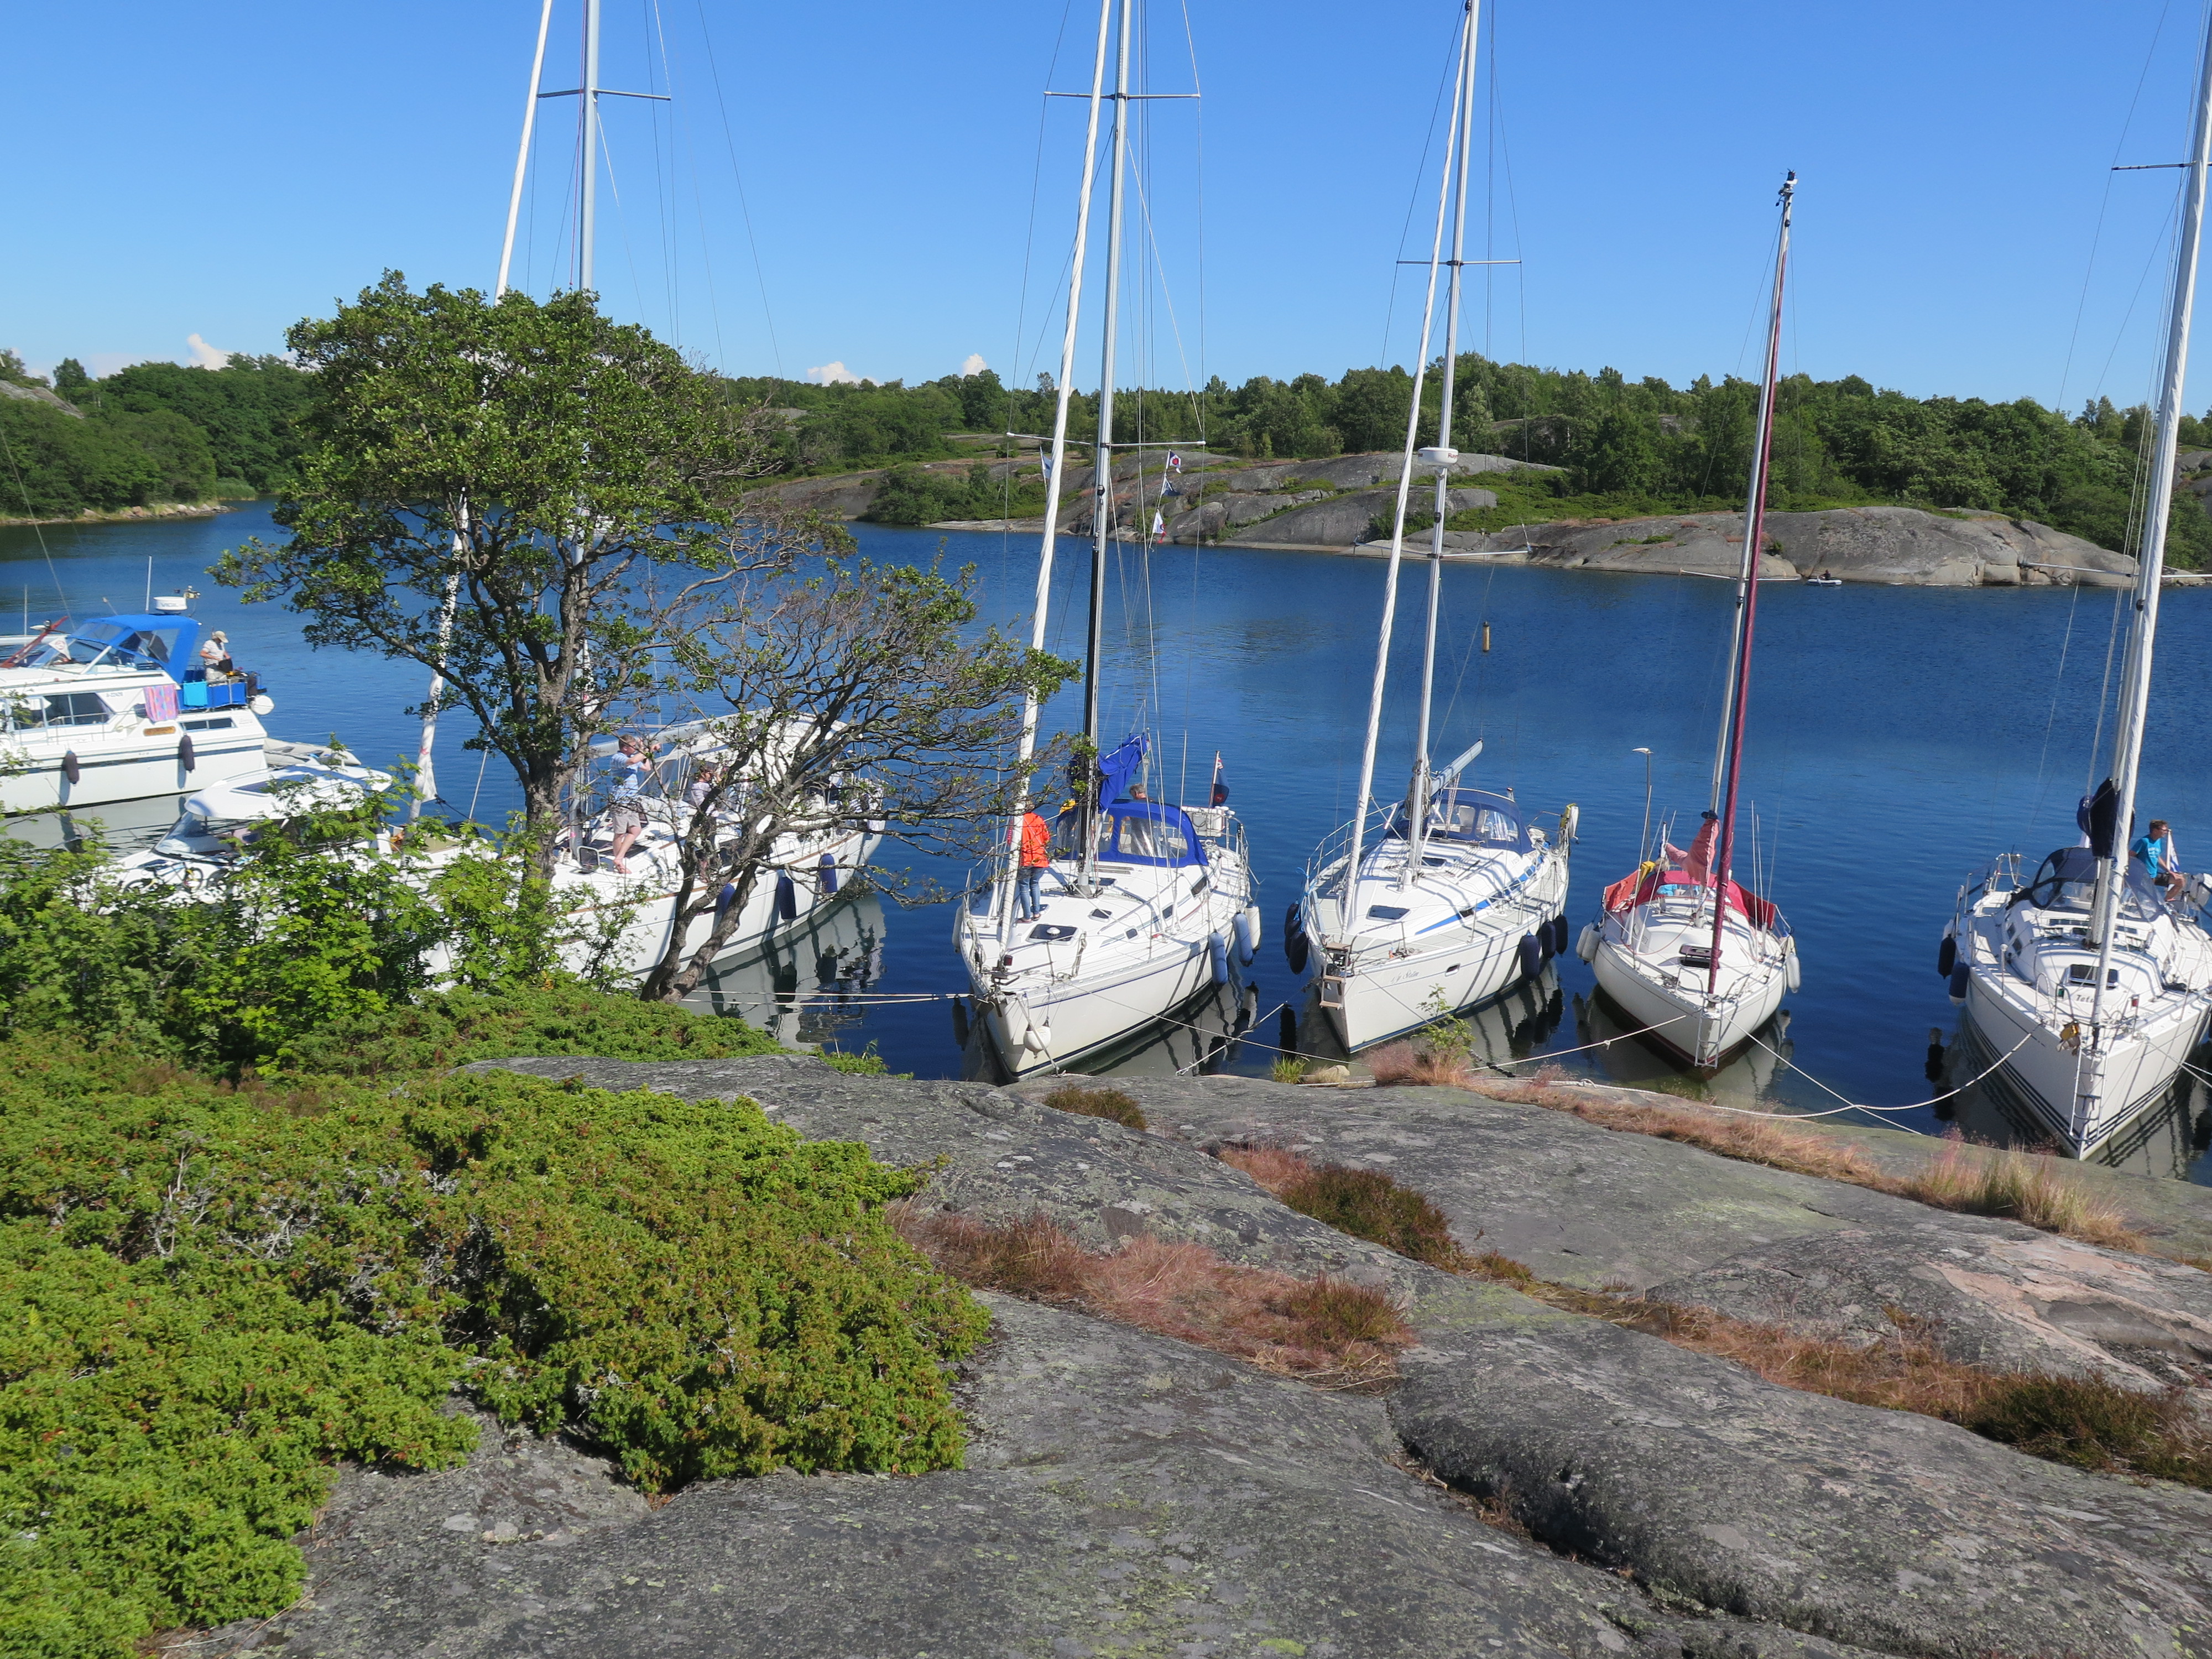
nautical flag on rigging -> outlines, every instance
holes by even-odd
[[[145,718],[151,723],[163,723],[175,720],[179,715],[179,688],[173,684],[147,686],[144,691]]]
[[[1218,750],[1214,757],[1213,774],[1211,793],[1211,805],[1218,807],[1225,805],[1229,798],[1229,790],[1225,780],[1221,754]]]
[[[1164,541],[1164,519],[1161,514],[1156,510],[1152,526],[1156,543]]]
[[[1166,465],[1170,471],[1179,472],[1183,463],[1179,453],[1170,451],[1167,457]]]
[[[1042,465],[1043,477],[1049,481],[1054,467],[1054,458],[1050,452],[1046,452],[1042,454]]]

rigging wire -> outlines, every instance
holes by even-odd
[[[702,35],[744,222],[758,284],[769,339],[779,380],[786,378],[762,259],[735,146],[714,47],[702,0],[695,0],[700,21]]]

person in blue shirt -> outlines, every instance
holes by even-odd
[[[650,770],[650,757],[644,744],[634,736],[623,736],[618,742],[618,775],[611,793],[606,824],[611,834],[611,856],[616,872],[625,876],[630,873],[625,857],[644,830],[643,787]]]
[[[2161,890],[2168,902],[2178,902],[2186,886],[2186,877],[2179,870],[2173,849],[2169,823],[2161,818],[2151,821],[2145,835],[2137,837],[2130,849],[2132,857],[2142,862],[2152,882]]]

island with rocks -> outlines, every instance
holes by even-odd
[[[948,1369],[965,1449],[932,1473],[769,1473],[643,1492],[590,1436],[505,1425],[472,1403],[476,1449],[454,1468],[352,1465],[304,1534],[305,1589],[287,1610],[144,1650],[370,1659],[394,1654],[643,1656],[1558,1656],[1717,1659],[2188,1655],[2212,1651],[2211,1453],[2202,1408],[2212,1372],[2212,1194],[2084,1167],[2062,1175],[2078,1202],[2025,1220],[1973,1212],[1960,1170],[2019,1156],[1946,1148],[1887,1130],[1746,1125],[1676,1098],[1553,1080],[1470,1086],[1321,1086],[1224,1077],[1036,1080],[1015,1088],[847,1073],[805,1055],[669,1061],[546,1057],[479,1062],[472,1076],[558,1086],[579,1121],[616,1122],[615,1101],[724,1115],[921,1173],[897,1224],[938,1266],[972,1284],[989,1334]],[[721,1350],[739,1368],[765,1354],[733,1330]],[[739,1389],[757,1405],[778,1387],[764,1370]]]
[[[2135,559],[2045,525],[1993,512],[1874,505],[1768,514],[1761,579],[1796,580],[1826,575],[1843,582],[1936,586],[2124,586],[2134,580]],[[1160,539],[1169,544],[1367,555],[1386,555],[1402,458],[1395,452],[1344,455],[1326,459],[1252,462],[1193,453],[1171,472],[1158,460],[1124,459],[1115,466],[1116,516],[1136,539],[1158,514]],[[1610,572],[1734,576],[1741,568],[1743,514],[1709,512],[1612,520],[1557,520],[1485,531],[1447,529],[1443,538],[1448,559]],[[893,468],[773,484],[768,492],[785,505],[849,520],[868,517]],[[1474,481],[1490,474],[1561,471],[1498,455],[1462,453],[1446,495],[1449,515],[1498,506],[1498,494]],[[1036,460],[924,462],[905,472],[1036,486]],[[1093,471],[1073,467],[1061,491],[1060,532],[1091,534]],[[1433,475],[1419,476],[1408,505],[1418,528],[1407,537],[1407,550],[1425,556],[1432,540]],[[1041,532],[1042,517],[933,520],[929,528],[959,531]],[[2197,573],[2173,570],[2166,579],[2179,586],[2199,584]],[[2212,465],[2211,453],[2185,457]]]

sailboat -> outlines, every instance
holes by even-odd
[[[1080,783],[1071,839],[1039,881],[1040,911],[1018,916],[1017,881],[1023,809],[1014,811],[1006,859],[956,913],[953,941],[966,967],[983,1035],[999,1067],[1009,1077],[1105,1063],[1194,1001],[1236,983],[1257,946],[1260,923],[1243,827],[1218,787],[1206,806],[1184,806],[1146,799],[1151,738],[1139,731],[1102,752],[1099,696],[1108,546],[1116,534],[1115,453],[1113,434],[1131,44],[1132,0],[1102,0],[1050,453],[1050,469],[1032,623],[1032,647],[1044,649],[1079,317],[1093,196],[1101,104],[1113,103],[1107,264],[1092,509],[1085,713],[1085,752],[1100,757]],[[1034,697],[1025,704],[1015,765],[1025,775],[1034,754],[1040,708]],[[1103,90],[1109,42],[1116,46],[1115,89]]]
[[[1474,787],[1470,772],[1483,747],[1479,741],[1437,773],[1430,769],[1431,713],[1449,482],[1458,453],[1449,447],[1475,76],[1476,8],[1464,4],[1450,136],[1438,198],[1417,371],[1402,459],[1358,794],[1352,818],[1315,854],[1286,941],[1295,967],[1316,943],[1321,1007],[1349,1053],[1495,998],[1517,981],[1534,979],[1565,941],[1564,909],[1575,814],[1570,806],[1550,836],[1510,794]],[[1411,483],[1418,467],[1434,472],[1436,495],[1417,740],[1411,779],[1405,798],[1389,809],[1372,846],[1366,840]],[[1448,266],[1443,368],[1437,446],[1416,450],[1440,271]],[[1442,258],[1447,210],[1453,219],[1451,259]]]
[[[1632,1020],[1636,1031],[1704,1071],[1719,1066],[1747,1043],[1798,985],[1801,969],[1794,935],[1773,903],[1733,880],[1735,823],[1752,665],[1796,174],[1792,172],[1782,187],[1771,307],[1748,489],[1728,690],[1712,776],[1711,802],[1688,849],[1675,849],[1662,831],[1654,856],[1606,890],[1598,919],[1584,927],[1577,953],[1592,964],[1601,991]]]
[[[2202,879],[2172,891],[2135,852],[2135,808],[2150,694],[2166,541],[2175,483],[2179,431],[2212,143],[2212,20],[2209,20],[2199,74],[2191,157],[2184,166],[2182,216],[2165,338],[2164,369],[2109,774],[2077,811],[2082,843],[2054,850],[2025,881],[2017,855],[2005,856],[1963,887],[1939,951],[1939,964],[1965,1008],[1964,1031],[1989,1088],[2075,1157],[2094,1157],[2168,1096],[2186,1056],[2203,1036],[2212,1003],[2212,941],[2203,927]]]

